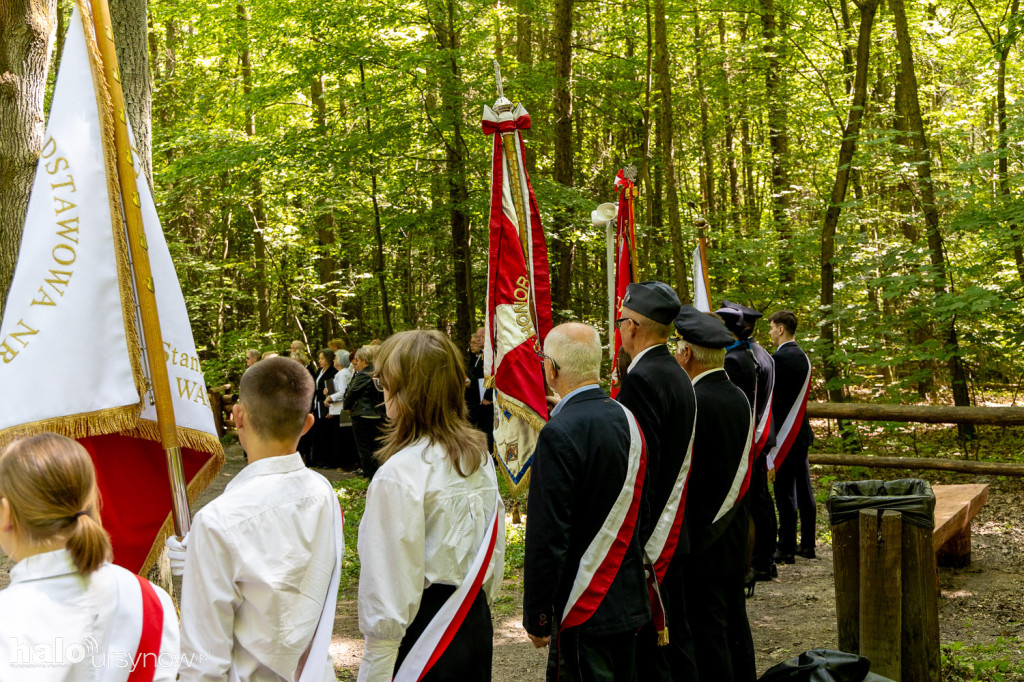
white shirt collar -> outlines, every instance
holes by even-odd
[[[298,452],[287,455],[268,457],[249,464],[240,471],[225,487],[225,492],[249,480],[258,476],[286,473],[306,468]]]
[[[77,569],[67,549],[60,549],[27,557],[19,561],[10,571],[10,578],[11,584],[77,573]]]
[[[589,384],[577,388],[573,390],[561,399],[557,405],[550,411],[550,417],[554,417],[561,409],[564,404],[572,397],[584,391],[595,388],[599,388],[599,384],[595,383]]]
[[[710,374],[716,372],[724,372],[724,368],[719,367],[707,370],[699,374],[691,380],[691,384],[696,385],[701,379]]]
[[[640,360],[643,356],[653,349],[662,346],[666,346],[665,342],[660,344],[656,344],[648,347],[643,350],[634,357],[630,364],[627,368],[626,373],[628,374]]]

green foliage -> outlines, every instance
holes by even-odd
[[[333,484],[338,496],[344,515],[344,526],[345,548],[339,585],[339,593],[354,596],[358,585],[359,574],[361,565],[359,560],[357,543],[358,535],[358,529],[365,507],[366,493],[369,483],[364,477],[353,477],[344,479]]]
[[[1014,660],[1019,652],[1022,644],[1018,638],[998,636],[993,643],[967,646],[958,641],[942,646],[941,660],[942,678],[944,682],[968,681],[973,682],[1006,682],[1024,678],[1024,666]]]

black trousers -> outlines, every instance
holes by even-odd
[[[677,554],[673,559],[660,586],[664,606],[669,637],[669,644],[662,647],[657,646],[657,633],[651,621],[646,624],[638,631],[636,651],[638,682],[695,682],[698,678],[694,642],[690,626],[692,622],[684,589],[683,563],[685,557]]]
[[[775,505],[769,492],[765,457],[761,455],[753,464],[749,492],[751,518],[755,529],[755,536],[751,564],[754,569],[762,572],[769,571],[774,562],[774,553],[776,546],[777,526]]]
[[[699,679],[720,682],[754,682],[756,675],[755,657],[743,590],[743,557],[736,557],[734,570],[724,572],[713,568],[722,566],[722,561],[706,561],[700,556],[690,556],[684,574],[690,620],[692,627]]]
[[[462,624],[443,653],[423,678],[423,682],[490,682],[492,677],[493,629],[490,612],[484,593],[481,589],[472,604]],[[436,584],[427,588],[424,592],[419,610],[401,642],[394,671],[397,672],[406,657],[433,617],[456,590],[454,586]]]
[[[774,486],[775,498],[778,509],[778,550],[784,554],[793,554],[797,548],[796,542],[797,532],[797,513],[799,510],[800,532],[800,549],[805,550],[813,549],[815,544],[816,505],[809,473],[808,455],[806,446],[794,445],[777,471]]]
[[[552,630],[546,674],[546,682],[638,682],[635,661],[636,632],[632,629],[624,632],[601,635],[589,635],[581,632],[578,626],[559,633],[555,623]]]
[[[379,447],[378,440],[383,424],[383,419],[367,418],[352,416],[352,428],[360,461],[365,477],[372,479],[379,465],[373,454]]]

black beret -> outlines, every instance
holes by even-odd
[[[629,284],[621,305],[661,324],[671,324],[680,310],[680,301],[674,289],[665,283],[657,281],[648,281]]]
[[[722,318],[727,329],[738,336],[742,334],[745,330],[744,323],[744,313],[735,307],[723,307],[713,312]]]
[[[723,298],[721,304],[723,307],[734,308],[742,312],[746,320],[753,322],[762,317],[764,315],[755,309],[738,303],[731,302]]]
[[[674,322],[677,335],[693,345],[709,348],[724,348],[736,342],[733,336],[719,319],[698,310],[689,304],[682,306]]]

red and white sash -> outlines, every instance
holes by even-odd
[[[801,350],[807,363],[807,369],[802,388],[781,425],[776,435],[776,445],[768,455],[767,467],[777,469],[781,466],[800,431],[805,413],[813,371],[811,362]]]
[[[728,513],[743,497],[749,486],[750,475],[752,460],[752,442],[754,431],[753,416],[751,415],[745,440],[745,447],[739,462],[730,488],[712,522],[716,522]]]
[[[683,520],[689,472],[691,464],[696,422],[695,417],[684,459],[665,506],[661,511],[653,531],[644,548],[647,555],[653,562],[658,581],[662,582],[676,550]]]
[[[754,434],[754,457],[757,458],[762,454],[767,443],[770,433],[770,429],[772,409],[772,397],[774,385],[774,373],[771,377],[771,382],[765,394],[766,405],[756,427]]]
[[[100,669],[102,682],[151,682],[160,666],[177,668],[178,660],[160,660],[164,626],[164,609],[159,597],[149,581],[123,568],[116,567],[115,577],[118,601],[110,631],[109,648],[104,652],[96,651],[91,655],[106,657]],[[131,661],[126,660],[130,654]]]
[[[634,533],[639,510],[646,466],[646,450],[643,437],[635,418],[627,408],[616,403],[625,413],[630,433],[630,445],[626,475],[623,486],[599,531],[583,554],[566,604],[561,617],[560,630],[580,625],[587,621],[598,608],[617,574]]]
[[[503,509],[500,495],[496,494],[496,503],[494,512],[486,533],[465,579],[434,616],[410,650],[393,679],[394,682],[419,682],[444,652],[461,626],[480,590],[491,561],[499,528],[499,518]]]

